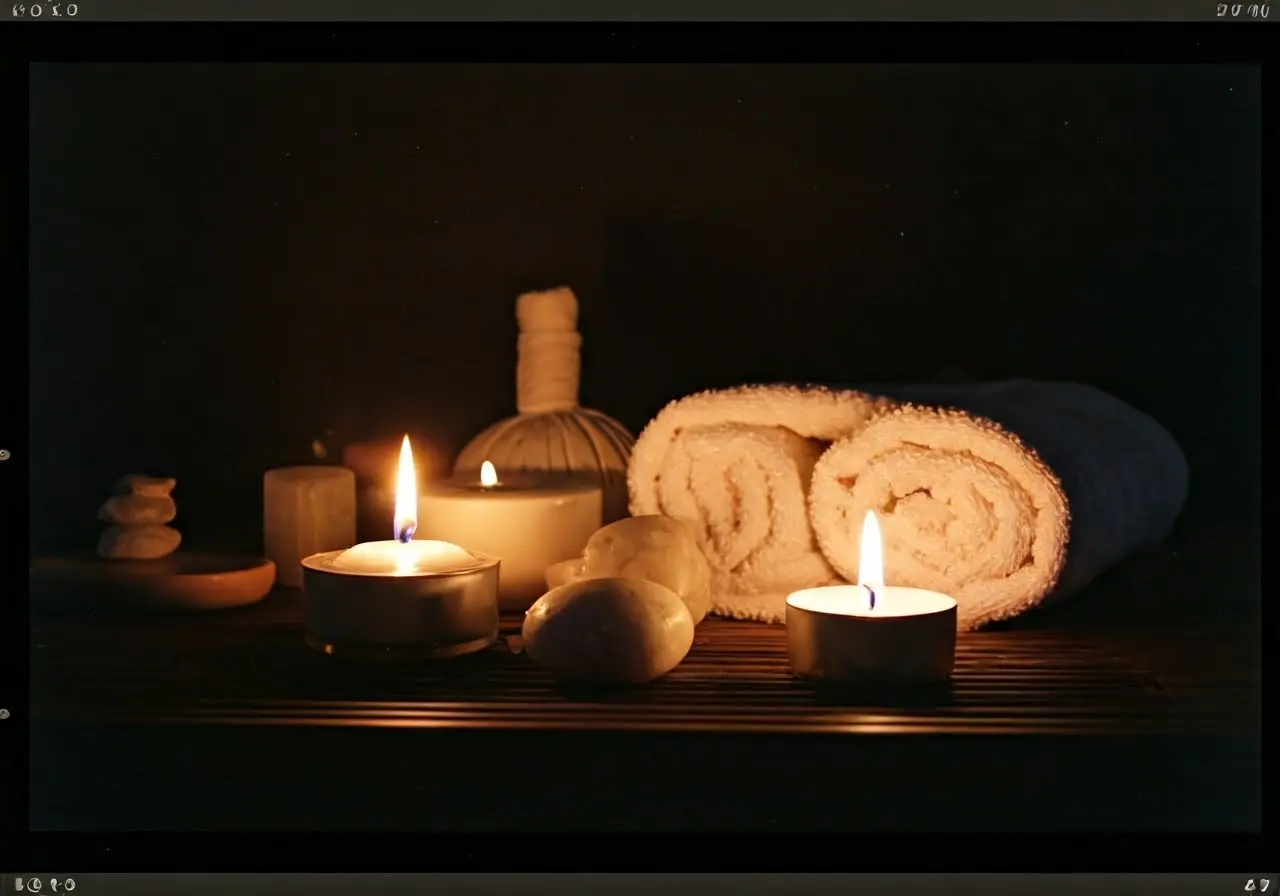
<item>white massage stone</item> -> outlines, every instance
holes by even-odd
[[[130,474],[121,477],[114,483],[113,492],[118,495],[133,495],[141,497],[156,498],[168,497],[176,486],[176,480],[168,477],[155,477],[138,474]]]
[[[104,530],[98,542],[97,554],[104,559],[131,559],[136,560],[157,559],[173,553],[181,543],[181,534],[175,529],[162,525],[116,525]]]
[[[152,497],[136,494],[127,494],[112,496],[103,504],[98,513],[99,521],[124,525],[161,525],[171,522],[177,515],[176,503],[170,496]]]
[[[684,523],[674,518],[658,515],[643,515],[616,521],[596,531],[588,541],[583,556],[580,577],[616,577],[647,580],[662,585],[678,594],[685,603],[695,624],[702,621],[709,611],[711,596],[711,569],[692,532]]]
[[[583,560],[580,556],[551,565],[545,570],[545,580],[547,589],[551,590],[580,579],[584,577],[583,568]]]
[[[527,611],[522,630],[524,650],[532,659],[560,679],[629,684],[646,683],[671,671],[684,659],[693,644],[694,622],[680,596],[664,586],[643,579],[589,578],[556,588],[544,595]]]

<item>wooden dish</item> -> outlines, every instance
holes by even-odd
[[[197,611],[216,610],[252,604],[262,599],[274,587],[276,567],[272,560],[244,555],[202,554],[180,552],[157,560],[105,560],[94,557],[37,557],[30,565],[31,596],[34,602],[65,608]]]

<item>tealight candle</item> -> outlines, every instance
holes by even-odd
[[[419,496],[419,533],[422,537],[454,542],[501,560],[500,600],[503,610],[524,611],[546,591],[545,572],[549,566],[580,555],[591,535],[601,527],[603,500],[600,486],[587,480],[546,473],[520,472],[499,474],[488,460],[483,463],[479,480],[457,477],[428,485]]]
[[[860,548],[859,584],[813,588],[793,593],[786,598],[786,622],[789,654],[793,671],[799,676],[831,682],[887,681],[905,683],[939,682],[949,679],[954,668],[958,603],[951,596],[928,590],[884,585],[882,540],[875,512],[868,512],[863,525]]]
[[[497,640],[499,561],[441,540],[412,540],[417,526],[417,488],[411,448],[406,435],[402,444],[396,487],[392,540],[360,543],[351,548],[312,555],[303,559],[304,617],[307,643],[325,653],[373,658],[435,658],[461,655],[486,648]]]

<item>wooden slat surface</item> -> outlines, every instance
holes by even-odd
[[[961,635],[954,684],[946,692],[927,694],[832,694],[790,677],[784,628],[711,619],[699,627],[695,647],[682,665],[664,679],[642,688],[597,692],[559,688],[505,637],[492,651],[462,660],[410,665],[361,665],[338,662],[307,649],[300,640],[298,595],[279,591],[258,607],[201,618],[62,620],[37,622],[32,646],[33,704],[38,717],[112,721],[274,725],[346,725],[473,729],[696,731],[792,733],[1150,734],[1247,734],[1258,730],[1260,671],[1256,630],[1109,633],[1074,627]],[[519,620],[505,621],[508,636]]]

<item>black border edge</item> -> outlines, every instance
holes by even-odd
[[[1109,870],[1115,872],[1228,872],[1264,867],[1263,834],[1167,834],[1127,835],[1112,833],[979,834],[826,832],[807,834],[532,834],[371,834],[159,834],[138,832],[104,835],[40,833],[31,835],[22,859],[27,867],[100,872],[234,872],[302,870],[313,872],[702,872],[724,870],[758,873],[876,872],[949,873],[1001,866],[1002,873],[1054,873]]]
[[[5,535],[0,541],[0,560],[8,587],[0,596],[0,707],[8,712],[8,718],[0,720],[0,768],[6,773],[0,783],[0,831],[26,831],[29,781],[21,770],[29,769],[29,687],[30,617],[27,570],[29,551],[29,415],[28,202],[29,145],[27,124],[29,109],[29,66],[24,56],[4,54],[3,75],[8,137],[3,155],[5,177],[0,179],[7,198],[8,297],[0,330],[0,362],[3,366],[3,384],[0,388],[0,447],[11,453],[0,465],[0,515]],[[0,855],[4,852],[5,835],[0,834]]]
[[[1268,207],[1275,208],[1274,195],[1268,192],[1268,149],[1276,146],[1277,132],[1276,123],[1278,103],[1273,99],[1280,94],[1280,85],[1273,66],[1263,65],[1260,72],[1261,116],[1261,144],[1258,155],[1258,173],[1260,221],[1258,273],[1260,295],[1264,297],[1270,261],[1278,244],[1273,214],[1268,215]],[[1259,570],[1262,585],[1261,668],[1262,680],[1259,725],[1262,745],[1274,739],[1274,718],[1280,690],[1276,685],[1278,665],[1275,658],[1280,647],[1280,632],[1273,621],[1276,611],[1265,607],[1267,568]],[[1275,810],[1280,803],[1276,783],[1280,776],[1266,771],[1268,765],[1265,761],[1260,764],[1263,830],[1276,833]],[[1260,506],[1265,496],[1265,487],[1261,480],[1261,464],[1259,464],[1258,499]],[[1267,114],[1267,96],[1272,96],[1271,114]],[[1264,351],[1261,365],[1264,375],[1267,363]],[[1264,332],[1260,310],[1259,340]],[[1260,424],[1264,407],[1259,407]],[[1262,513],[1258,516],[1269,529]],[[1259,383],[1259,396],[1263,389]]]
[[[667,873],[625,875],[601,873],[429,874],[318,875],[314,874],[92,874],[75,878],[76,889],[101,896],[184,893],[190,896],[220,896],[224,893],[248,894],[309,893],[415,894],[441,892],[457,896],[491,896],[500,892],[586,896],[614,893],[618,896],[647,896],[652,893],[731,893],[749,896],[843,896],[851,892],[866,894],[953,894],[958,888],[966,893],[1005,894],[1033,892],[1044,895],[1160,892],[1169,896],[1199,896],[1206,893],[1245,892],[1245,884],[1251,877],[1270,879],[1256,870],[1250,873],[1216,874],[1177,874],[1165,873],[1056,875],[1036,874],[832,874],[826,873],[778,874],[718,873],[708,875]]]
[[[67,27],[12,27],[28,58],[50,61],[145,59],[149,61],[321,61],[552,62],[947,62],[952,61],[1018,63],[1076,62],[1153,63],[1259,62],[1263,57],[1267,28],[1195,23],[882,23],[446,23],[403,25],[379,23],[232,24],[222,23],[80,23]]]

